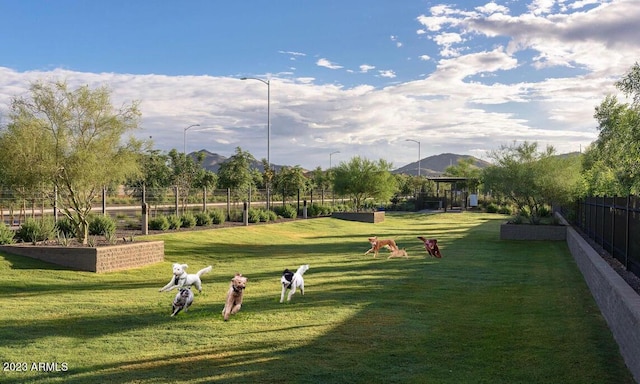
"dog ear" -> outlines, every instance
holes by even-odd
[[[188,267],[188,265],[187,264],[183,264],[181,265],[183,269],[187,269]]]

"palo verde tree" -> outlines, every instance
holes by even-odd
[[[381,159],[376,162],[356,156],[348,162],[341,162],[337,168],[333,168],[335,192],[341,194],[349,196],[354,202],[356,211],[360,211],[363,207],[366,199],[372,199],[376,202],[387,202],[397,190],[397,184],[396,180],[391,173],[392,164]]]
[[[84,86],[72,90],[65,82],[34,82],[30,88],[30,95],[13,98],[10,106],[8,126],[0,134],[0,164],[12,187],[41,185],[55,186],[58,192],[58,202],[61,211],[75,227],[77,238],[85,244],[88,239],[88,219],[93,203],[106,185],[124,182],[127,178],[140,172],[137,160],[142,144],[130,136],[125,142],[125,134],[137,128],[140,115],[137,101],[114,109],[110,99],[110,90],[105,87],[94,89]]]
[[[499,150],[491,152],[490,156],[493,160],[493,165],[484,169],[482,173],[484,187],[493,194],[501,196],[515,205],[520,213],[527,213],[532,223],[539,223],[543,207],[555,204],[565,204],[574,201],[580,185],[580,159],[576,156],[563,157],[555,155],[555,149],[548,145],[544,151],[538,151],[538,143],[526,141],[518,145],[502,146]]]

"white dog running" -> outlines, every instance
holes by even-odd
[[[281,279],[282,288],[281,295],[280,303],[284,302],[284,296],[287,289],[291,289],[290,290],[287,297],[287,301],[290,301],[297,288],[299,288],[302,295],[304,295],[304,281],[303,274],[309,269],[309,265],[305,264],[300,266],[295,273],[294,273],[287,269],[284,270]]]
[[[169,291],[175,288],[189,287],[193,285],[197,288],[199,292],[202,292],[201,283],[201,276],[206,273],[210,272],[212,270],[212,266],[209,266],[200,270],[195,274],[187,274],[185,270],[188,266],[187,264],[183,264],[173,263],[173,276],[169,283],[159,290],[158,292]]]

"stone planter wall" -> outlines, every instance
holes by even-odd
[[[542,225],[520,224],[508,224],[506,223],[501,225],[500,230],[500,240],[541,240],[562,241],[566,241],[566,226],[562,225]]]
[[[122,270],[144,266],[164,261],[164,241],[150,241],[148,242],[137,242],[119,245],[95,247],[62,247],[23,245],[18,244],[0,246],[0,251],[33,258],[74,269],[100,273]]]
[[[333,212],[331,217],[344,220],[365,222],[370,223],[376,223],[383,222],[385,218],[385,211],[377,211],[375,212]]]

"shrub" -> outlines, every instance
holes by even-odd
[[[21,226],[16,233],[15,236],[18,240],[25,242],[30,242],[34,244],[40,241],[43,241],[54,238],[56,232],[54,220],[51,218],[46,218],[38,219],[28,218]]]
[[[213,209],[215,210],[210,211],[209,215],[211,218],[211,222],[214,224],[222,224],[225,222],[226,216],[223,211],[218,209]]]
[[[295,219],[297,216],[297,212],[296,208],[291,205],[284,205],[286,206],[276,208],[274,210],[278,215],[283,217],[284,218],[288,218]]]
[[[270,221],[272,221],[272,217],[275,217],[276,217],[277,220],[277,216],[276,214],[268,210],[264,209],[261,209],[260,212],[260,221],[263,222],[267,223]],[[273,216],[271,214],[273,213]]]
[[[0,245],[12,244],[15,242],[14,238],[15,234],[13,230],[3,223],[0,223]]]
[[[545,205],[546,206],[543,206],[538,209],[538,213],[540,217],[550,217],[552,216],[552,212],[550,208],[549,207]]]
[[[495,203],[489,203],[486,208],[487,213],[497,213],[499,208]]]
[[[56,229],[58,233],[59,234],[66,238],[72,238],[76,237],[76,232],[75,228],[70,219],[66,217],[63,217],[57,221],[56,225]]]
[[[260,222],[260,210],[252,208],[251,207],[248,211],[248,221],[251,223],[256,223]]]
[[[102,215],[98,215],[91,218],[89,222],[89,226],[88,230],[90,235],[95,236],[102,236],[109,237],[115,234],[116,228],[116,224],[114,220],[110,216]]]
[[[169,229],[179,229],[182,225],[182,221],[180,217],[174,214],[167,216],[167,218],[169,225]]]
[[[180,226],[182,228],[192,228],[196,226],[196,219],[194,215],[190,213],[186,213],[181,216],[180,221],[181,221]]]
[[[501,206],[498,210],[498,213],[501,214],[509,215],[512,214],[512,211],[510,207],[505,206]]]
[[[168,220],[167,217],[163,216],[158,216],[154,218],[152,218],[149,222],[149,228],[153,230],[160,230],[164,231],[168,230],[170,225]]]
[[[196,223],[197,226],[207,226],[211,225],[212,221],[212,220],[211,216],[207,213],[203,212],[200,212],[195,215]]]

